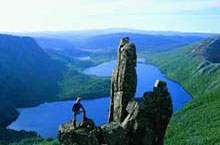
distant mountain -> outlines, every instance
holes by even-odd
[[[35,38],[38,42],[43,48],[52,46],[55,49],[49,49],[52,50],[59,51],[58,49],[62,46],[66,50],[62,50],[58,53],[68,55],[68,54],[75,55],[80,55],[85,56],[89,54],[89,52],[100,52],[100,48],[103,49],[109,48],[113,46],[113,47],[117,48],[117,44],[119,40],[112,39],[113,43],[109,42],[103,44],[105,45],[101,48],[102,43],[97,39],[104,40],[98,37],[105,37],[105,40],[108,34],[110,38],[111,36],[117,34],[127,34],[145,35],[150,36],[155,38],[155,39],[151,38],[144,40],[147,42],[142,42],[137,44],[143,44],[146,46],[140,45],[141,49],[146,48],[151,49],[152,45],[156,44],[159,49],[163,44],[163,49],[171,48],[196,41],[200,39],[200,40],[204,38],[216,36],[220,36],[220,34],[216,33],[197,33],[169,31],[151,31],[134,29],[126,28],[110,28],[106,29],[101,29],[81,30],[77,30],[55,31],[49,31],[35,32],[17,33],[13,33],[21,36],[29,36]],[[185,39],[186,42],[182,41],[181,43],[175,41],[177,40],[169,40],[172,39]],[[155,43],[155,42],[157,37],[159,43]],[[163,42],[167,40],[167,44]],[[161,40],[162,36],[165,39]],[[153,39],[152,44],[150,41]],[[108,47],[107,44],[111,44]],[[134,40],[138,40],[140,38],[136,39]],[[139,41],[144,41],[143,39]],[[141,39],[144,37],[140,37]],[[161,41],[161,45],[159,41]],[[72,48],[75,47],[76,49]],[[98,48],[92,48],[97,47]],[[95,46],[90,46],[93,45]]]
[[[218,33],[206,33],[190,32],[186,32],[168,31],[161,31],[145,30],[126,28],[108,28],[106,29],[99,29],[81,30],[75,30],[57,31],[50,31],[36,32],[18,33],[14,33],[17,35],[27,36],[38,37],[51,38],[71,40],[74,37],[76,41],[86,38],[93,37],[93,36],[109,34],[120,33],[135,33],[152,35],[156,35],[173,36],[196,36],[203,37],[208,38],[206,37],[220,36],[220,34]]]
[[[66,40],[59,39],[49,38],[34,38],[40,46],[42,48],[46,50],[48,50],[52,49],[60,51],[68,48],[71,49],[75,49],[75,48],[74,44]]]
[[[49,101],[55,99],[59,91],[58,86],[58,82],[62,75],[61,69],[64,69],[64,65],[57,61],[51,59],[49,55],[41,49],[34,39],[27,37],[20,37],[8,35],[0,35],[0,89],[0,100],[1,104],[0,111],[0,118],[6,118],[0,120],[0,126],[5,125],[10,122],[10,118],[13,120],[16,114],[13,110],[13,108],[18,107],[22,107],[40,103],[47,100]],[[8,110],[12,110],[13,114],[7,114]],[[7,122],[1,122],[3,121],[9,119]]]
[[[42,48],[47,51],[60,54],[67,56],[78,57],[84,56],[88,56],[89,55],[87,51],[83,51],[79,49],[76,48],[74,43],[70,41],[66,40],[59,39],[47,38],[34,38],[41,47]]]
[[[82,42],[80,47],[86,48],[89,49],[96,49],[107,50],[116,49],[117,47],[118,41],[119,43],[120,38],[125,37],[129,37],[131,40],[131,42],[135,42],[138,51],[143,50],[147,50],[162,51],[175,48],[180,46],[199,41],[204,39],[202,37],[194,36],[187,36],[189,37],[183,36],[172,36],[154,35],[150,35],[134,33],[114,33],[116,34],[101,35],[92,37],[87,39],[83,42]]]

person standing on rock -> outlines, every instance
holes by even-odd
[[[72,109],[72,110],[74,114],[74,118],[73,123],[74,127],[76,127],[76,116],[79,114],[83,113],[83,122],[86,121],[86,111],[80,102],[81,100],[81,98],[79,97],[77,97],[76,102],[73,104]]]

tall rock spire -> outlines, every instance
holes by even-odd
[[[172,106],[172,102],[170,94],[167,87],[166,82],[161,81],[157,80],[154,87],[153,86],[153,91],[145,92],[142,98],[136,99],[134,98],[136,91],[137,82],[136,67],[136,62],[137,58],[136,53],[136,49],[134,44],[130,43],[128,38],[122,38],[118,50],[118,57],[116,69],[114,71],[112,77],[109,119],[110,123],[99,126],[100,127],[95,126],[94,122],[90,119],[83,121],[79,124],[77,128],[74,127],[71,121],[67,123],[60,125],[59,130],[59,139],[60,145],[101,145],[105,144],[112,145],[163,145],[164,137],[167,127],[173,112]]]
[[[111,81],[111,94],[110,103],[109,122],[113,121],[118,122],[122,122],[128,114],[126,110],[127,105],[130,100],[135,97],[137,83],[136,66],[137,59],[136,52],[136,48],[134,44],[133,43],[129,43],[129,39],[128,37],[120,39],[120,43],[118,49],[118,56],[116,69],[114,70]]]

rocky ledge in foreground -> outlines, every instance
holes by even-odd
[[[137,81],[136,70],[136,49],[134,44],[130,43],[128,38],[123,38],[119,44],[118,53],[118,57],[117,66],[113,73],[112,80],[111,96],[109,118],[109,123],[99,126],[95,126],[94,122],[90,118],[85,122],[78,123],[76,128],[73,127],[72,121],[59,126],[59,139],[60,145],[162,145],[166,129],[170,119],[173,112],[172,107],[172,101],[165,82],[160,81],[156,81],[153,91],[149,92],[145,92],[141,99],[135,99],[134,97],[136,90]]]

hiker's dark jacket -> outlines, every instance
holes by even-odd
[[[86,111],[85,110],[81,103],[74,103],[74,105],[72,107],[72,111],[75,112],[79,112],[81,107],[82,111]]]

